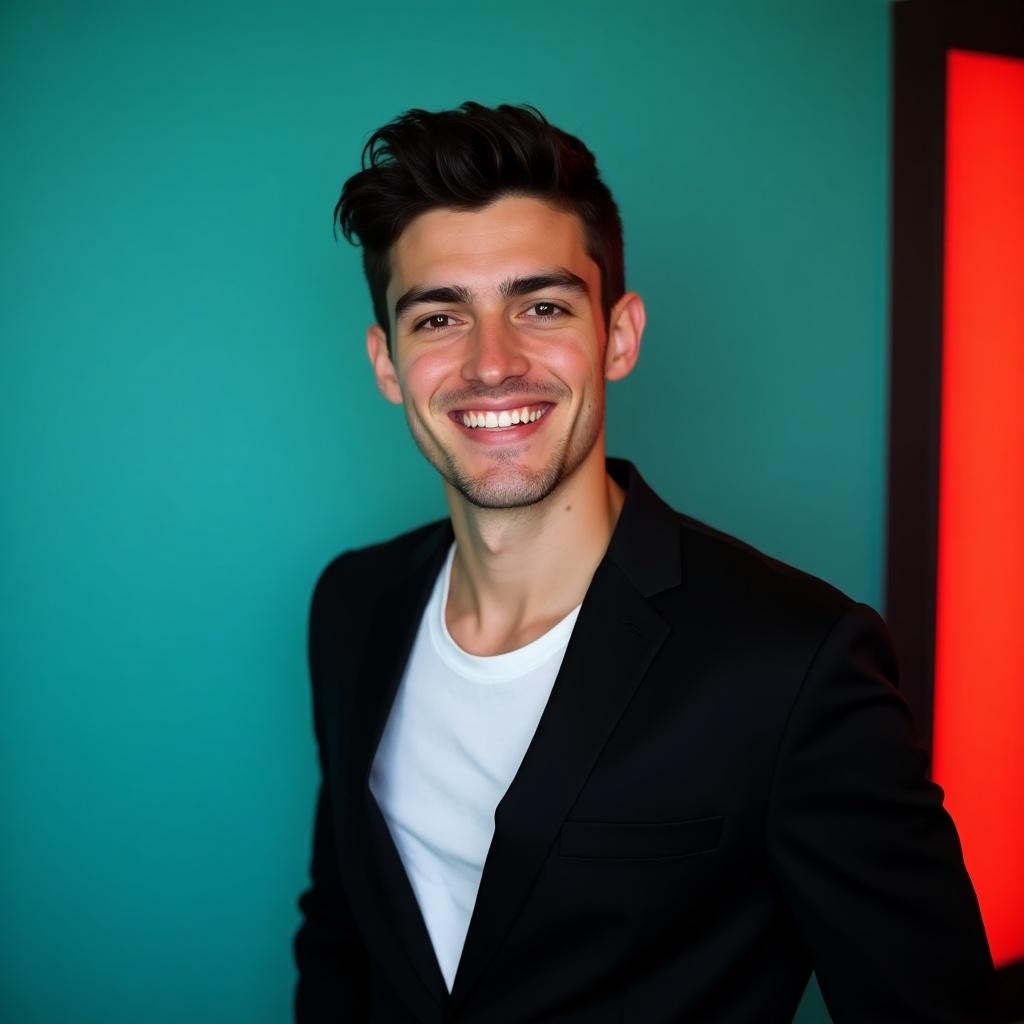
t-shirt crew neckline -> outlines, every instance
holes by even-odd
[[[548,631],[524,646],[508,652],[489,656],[474,655],[461,648],[450,635],[445,619],[452,567],[457,542],[453,541],[442,569],[442,586],[434,588],[428,615],[431,640],[437,654],[451,670],[468,680],[482,684],[492,684],[508,682],[521,677],[556,655],[562,657],[582,605],[578,605]]]

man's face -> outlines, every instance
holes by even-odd
[[[580,218],[532,198],[506,197],[477,212],[437,209],[419,216],[402,232],[392,249],[392,274],[386,297],[392,316],[392,358],[388,359],[380,329],[372,329],[368,342],[381,390],[393,401],[402,402],[412,434],[420,450],[450,484],[475,506],[490,508],[524,507],[544,499],[581,464],[601,436],[603,427],[606,332],[601,311],[600,270],[586,251]]]

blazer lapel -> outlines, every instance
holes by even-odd
[[[599,567],[583,605],[552,693],[520,768],[495,813],[495,829],[452,993],[453,1010],[458,1007],[496,954],[528,894],[534,880],[593,765],[648,666],[669,633],[669,627],[632,589],[615,565],[606,561]]]
[[[447,520],[429,535],[412,559],[413,569],[377,599],[372,613],[359,666],[348,740],[351,759],[346,767],[348,804],[356,821],[349,833],[369,885],[370,923],[394,976],[395,987],[418,1016],[427,1021],[440,1020],[448,991],[414,893],[386,822],[369,787],[370,768],[414,642],[420,620],[453,535]]]
[[[680,582],[678,523],[629,464],[608,465],[616,475],[629,473],[627,499],[607,554],[598,567],[585,598],[550,697],[520,768],[495,813],[495,829],[452,992],[450,1012],[458,1008],[497,953],[526,898],[535,878],[592,767],[635,690],[671,629],[650,606],[644,596]]]

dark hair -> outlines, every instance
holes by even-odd
[[[580,216],[588,253],[600,269],[602,307],[607,321],[612,306],[625,291],[622,231],[618,210],[610,191],[601,180],[593,153],[577,138],[553,126],[532,105],[487,107],[468,101],[457,109],[433,112],[413,108],[374,132],[362,151],[362,169],[345,182],[333,215],[347,241],[363,246],[363,263],[377,321],[391,341],[385,292],[391,276],[390,248],[414,217],[435,208],[478,210],[506,194],[534,196]]]

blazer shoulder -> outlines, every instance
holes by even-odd
[[[312,606],[314,611],[321,605],[334,602],[340,595],[351,599],[352,587],[358,587],[360,595],[364,598],[371,596],[407,571],[424,549],[431,547],[431,541],[439,542],[446,527],[450,530],[450,522],[447,518],[433,521],[384,541],[343,551],[331,560],[319,575],[313,590]]]
[[[683,576],[685,583],[665,613],[667,619],[689,623],[689,634],[700,636],[746,666],[756,664],[760,670],[745,675],[760,693],[791,707],[820,653],[831,641],[832,649],[844,648],[855,658],[868,657],[890,684],[898,688],[899,666],[892,639],[884,619],[869,605],[859,602],[821,578],[768,555],[748,543],[680,513]]]
[[[379,595],[407,575],[413,567],[443,544],[450,521],[446,519],[432,522],[386,541],[346,551],[332,559],[321,573],[314,588],[309,610],[307,634],[307,652],[312,682],[315,690],[320,679],[330,678],[335,668],[346,658],[349,644],[363,636]]]
[[[786,623],[819,633],[827,632],[835,622],[858,603],[843,591],[819,577],[769,555],[743,540],[682,513],[677,513],[680,524],[684,571],[689,585],[714,604],[724,604],[733,614],[745,613],[776,628]]]

